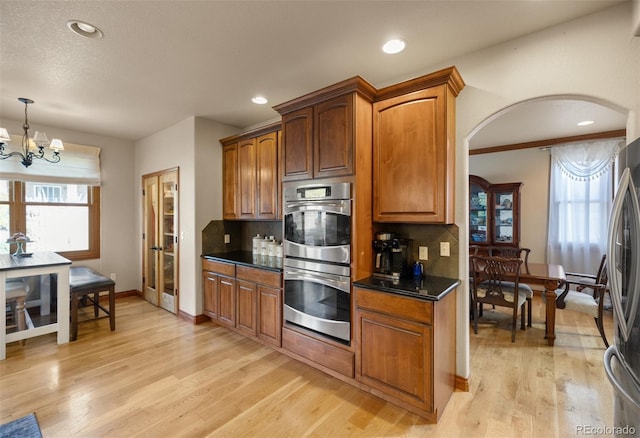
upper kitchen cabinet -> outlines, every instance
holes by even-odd
[[[237,219],[239,215],[238,210],[238,191],[237,187],[238,159],[238,144],[236,142],[223,145],[223,219]]]
[[[379,90],[373,106],[373,219],[377,222],[428,223],[442,223],[449,224],[454,222],[455,146],[455,99],[465,85],[455,66]]]
[[[279,133],[280,123],[276,123],[252,131],[220,140],[223,146],[223,218],[229,220],[270,220],[277,219],[281,216],[280,199],[280,172]]]
[[[370,151],[371,102],[376,91],[370,84],[360,77],[355,77],[274,107],[282,116],[283,144],[283,181],[332,177],[349,176],[356,174],[355,164],[359,151],[365,148]]]

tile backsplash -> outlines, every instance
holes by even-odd
[[[428,275],[446,277],[455,279],[459,277],[459,228],[455,225],[408,224],[390,223],[374,223],[374,237],[376,232],[389,232],[394,234],[398,237],[406,238],[411,240],[409,252],[409,263],[412,264],[419,259],[419,246],[425,246],[428,248],[428,260],[422,261],[424,266],[424,272]],[[450,256],[440,256],[440,242],[449,242],[450,246]]]
[[[202,254],[215,253],[221,253],[241,250],[252,251],[252,238],[258,234],[262,236],[273,236],[278,242],[282,240],[282,221],[234,221],[212,220],[205,228],[202,232]],[[224,244],[224,234],[229,234],[230,238],[230,243]]]
[[[394,223],[387,224],[379,223],[374,223],[374,232],[390,232],[404,238],[411,239],[409,254],[409,263],[413,264],[418,259],[420,246],[428,247],[428,260],[423,262],[426,274],[452,278],[458,278],[459,238],[459,228],[455,225],[398,224]],[[276,240],[282,241],[283,230],[281,221],[232,221],[214,220],[209,223],[202,232],[202,253],[220,253],[241,250],[252,251],[252,238],[258,234],[262,236],[274,236]],[[446,257],[440,255],[440,242],[450,242],[450,256]],[[224,234],[230,234],[230,243],[224,244]]]

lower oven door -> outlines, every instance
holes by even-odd
[[[284,266],[284,320],[349,343],[350,341],[350,277]]]

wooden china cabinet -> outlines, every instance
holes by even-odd
[[[521,182],[511,183],[492,184],[483,178],[475,175],[469,175],[469,239],[470,245],[487,246],[520,246],[520,192]]]

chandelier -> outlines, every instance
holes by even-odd
[[[49,140],[45,132],[36,131],[32,139],[29,134],[30,125],[29,127],[27,112],[29,104],[34,104],[33,100],[26,98],[19,98],[17,99],[25,105],[25,120],[22,127],[24,132],[22,139],[22,150],[8,153],[4,152],[5,146],[11,139],[8,132],[5,128],[0,128],[0,159],[6,159],[10,157],[18,157],[23,165],[28,168],[32,164],[34,159],[42,159],[53,164],[59,162],[61,158],[60,151],[65,149],[60,139],[55,139]],[[47,147],[54,151],[50,159],[45,156],[45,148]]]

